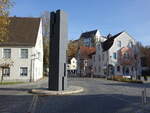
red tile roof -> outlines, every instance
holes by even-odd
[[[84,59],[85,58],[89,58],[89,55],[96,52],[96,48],[94,47],[90,47],[80,46],[79,52],[80,50],[80,57]]]

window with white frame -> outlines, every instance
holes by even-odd
[[[28,49],[21,49],[21,58],[28,58]]]
[[[20,76],[27,76],[28,74],[28,68],[26,67],[20,67]]]
[[[3,58],[11,58],[11,49],[3,49]]]
[[[118,41],[117,44],[118,47],[121,47],[121,41]]]
[[[101,56],[99,54],[99,61],[101,61]]]
[[[95,63],[95,56],[93,56],[93,60]]]
[[[113,58],[116,59],[117,59],[117,53],[115,51],[113,54]]]
[[[128,46],[129,48],[133,48],[133,43],[131,42],[129,42]]]
[[[37,56],[39,60],[41,57],[41,53],[39,52],[36,54],[39,56]]]
[[[86,46],[90,46],[91,40],[90,36],[89,38],[85,38],[84,41],[84,45]]]
[[[117,66],[117,71],[120,72],[120,66]]]
[[[104,57],[105,57],[103,52],[102,57],[102,58],[104,62]]]
[[[10,76],[10,68],[8,67],[6,68],[2,68],[2,75],[5,76]]]
[[[99,51],[101,49],[100,45],[101,46],[99,43],[98,47]]]
[[[124,53],[124,58],[129,59],[129,53],[127,52]]]
[[[96,65],[95,67],[95,74],[97,72]]]
[[[99,72],[101,72],[101,67],[99,65]]]

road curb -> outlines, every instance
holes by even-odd
[[[79,93],[84,91],[84,88],[77,86],[69,86],[67,90],[61,91],[51,91],[47,89],[33,89],[28,92],[30,93],[40,95],[44,95],[42,96],[46,95],[48,96],[49,95],[67,95],[72,94]]]

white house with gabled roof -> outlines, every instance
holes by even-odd
[[[129,78],[133,77],[136,78],[141,75],[141,65],[140,56],[140,52],[138,48],[135,40],[126,32],[121,32],[113,36],[109,35],[107,37],[105,40],[99,42],[96,46],[96,53],[97,54],[93,55],[93,63],[94,75],[101,76],[120,76],[124,77]]]
[[[8,28],[9,34],[8,39],[3,42],[0,43],[0,80],[3,81],[23,81],[27,82],[32,81],[36,81],[42,78],[43,76],[43,47],[42,28],[42,22],[40,18],[20,17],[10,17],[10,24]]]
[[[99,30],[95,29],[97,30],[95,30],[84,32],[82,33],[79,40],[81,41],[81,45],[79,46],[93,47],[95,47],[96,43],[100,40],[101,35]]]

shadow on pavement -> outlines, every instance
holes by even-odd
[[[0,97],[0,113],[6,113],[4,112],[11,113],[57,113],[138,113],[136,112],[139,108],[140,110],[141,104],[140,105],[141,99],[141,97],[135,96],[130,96],[118,94],[99,94],[95,95],[80,95],[60,96],[39,96],[25,95],[27,96],[21,95],[20,96],[2,95]]]
[[[138,83],[130,83],[120,82],[122,83],[119,82],[117,83],[113,83],[103,84],[105,85],[118,86],[125,86],[130,87],[143,88],[150,88],[150,83],[136,84]]]
[[[0,88],[0,91],[27,91],[31,88]]]

